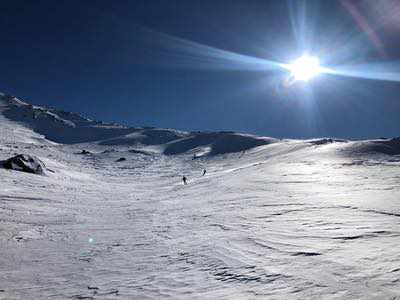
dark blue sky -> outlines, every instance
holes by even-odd
[[[373,31],[374,35],[359,23],[340,1],[307,1],[305,6],[301,1],[192,1],[188,0],[82,1],[20,1],[16,0],[1,4],[0,91],[12,94],[38,105],[45,105],[76,112],[104,121],[114,121],[134,126],[149,125],[187,130],[232,130],[276,137],[301,137],[328,136],[360,138],[400,135],[400,83],[322,75],[307,83],[296,83],[286,87],[282,83],[289,74],[280,71],[222,70],[199,64],[196,58],[174,48],[174,39],[161,39],[159,32],[229,51],[286,63],[304,52],[299,43],[299,34],[306,41],[303,46],[320,57],[322,62],[329,65],[376,62],[391,62],[399,59],[399,33],[395,27],[381,26],[375,10],[361,1],[353,1],[354,6]],[[378,36],[384,51],[375,44]]]

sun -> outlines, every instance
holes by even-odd
[[[313,78],[321,73],[321,69],[319,61],[319,59],[314,56],[304,55],[299,58],[290,64],[288,66],[289,71],[291,72],[291,76],[293,77],[295,81],[304,81],[306,82]]]

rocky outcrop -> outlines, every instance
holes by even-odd
[[[3,168],[12,170],[21,171],[23,172],[35,174],[42,175],[45,173],[45,166],[43,162],[36,157],[25,154],[20,154],[6,160],[2,162]]]

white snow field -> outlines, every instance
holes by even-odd
[[[5,160],[17,154],[28,154],[38,158],[46,165],[45,176],[0,168],[0,299],[400,299],[400,139],[382,139],[367,141],[351,141],[324,139],[312,140],[281,140],[222,132],[217,133],[185,132],[152,128],[131,128],[91,121],[77,115],[31,106],[15,98],[0,94],[0,160]],[[184,186],[181,177],[187,175],[188,184]]]

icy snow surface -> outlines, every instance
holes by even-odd
[[[121,133],[121,129],[106,143],[60,144],[49,141],[30,129],[33,125],[20,120],[10,120],[0,114],[0,161],[21,153],[37,156],[53,171],[44,177],[0,168],[0,299],[324,299],[400,299],[400,156],[386,147],[397,150],[396,140],[357,141],[323,140],[281,140],[265,139],[265,145],[251,142],[252,148],[243,151],[240,136],[248,143],[248,136],[220,132],[224,139],[213,140],[210,133],[161,132],[148,128],[165,143],[157,144],[151,135],[148,143],[131,142],[144,134]],[[184,174],[189,180],[185,187],[180,180]],[[7,111],[9,104],[3,104],[2,111]],[[78,154],[84,149],[90,152],[84,155]],[[201,177],[203,169],[207,169],[207,174]],[[115,162],[125,156],[125,161]]]

